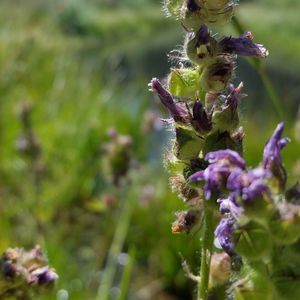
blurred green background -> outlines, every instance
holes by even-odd
[[[104,299],[100,283],[107,282],[110,299],[134,299],[138,300],[157,299],[192,299],[195,285],[186,277],[180,265],[183,257],[196,273],[199,261],[199,248],[197,235],[172,235],[170,228],[176,211],[183,209],[184,205],[170,190],[162,161],[164,149],[169,145],[170,134],[159,121],[159,117],[167,117],[166,113],[148,91],[147,84],[152,77],[164,78],[170,67],[166,54],[183,43],[181,25],[163,14],[160,1],[108,0],[47,1],[37,0],[0,0],[0,222],[1,226],[0,251],[16,246],[28,248],[40,243],[60,277],[56,289],[49,295],[38,299],[77,300]],[[300,176],[300,118],[297,124],[297,112],[300,100],[300,21],[299,16],[300,2],[296,0],[241,0],[236,14],[244,27],[253,32],[256,41],[264,44],[270,51],[269,58],[263,61],[263,70],[259,72],[249,60],[238,60],[234,82],[244,81],[247,97],[241,102],[242,124],[246,131],[245,154],[250,166],[255,166],[260,161],[264,144],[277,123],[283,119],[286,123],[286,134],[293,140],[283,152],[291,186]],[[130,136],[132,140],[130,151],[130,170],[124,183],[116,188],[112,183],[109,165],[109,154],[105,150],[111,141],[107,133],[111,127],[121,134]],[[30,131],[24,121],[24,111],[28,105],[32,106],[29,123]],[[34,138],[35,152],[27,149],[28,133]],[[236,29],[230,25],[216,31],[237,34]],[[264,83],[267,75],[273,86],[269,90]]]

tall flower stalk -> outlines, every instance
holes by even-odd
[[[300,232],[300,195],[296,191],[299,186],[286,190],[287,175],[281,157],[281,152],[288,142],[288,138],[282,137],[285,124],[279,123],[265,147],[261,164],[257,168],[249,169],[243,157],[243,128],[239,126],[239,117],[238,106],[243,96],[243,82],[234,87],[232,80],[237,56],[249,56],[259,58],[268,57],[268,52],[262,44],[255,43],[252,33],[248,31],[237,37],[218,37],[209,30],[210,23],[215,25],[230,21],[237,3],[232,0],[166,0],[164,7],[169,16],[175,17],[182,25],[186,32],[184,47],[178,66],[172,68],[164,84],[159,79],[153,78],[149,84],[150,88],[158,97],[165,108],[170,112],[174,133],[174,138],[171,148],[165,155],[165,164],[170,173],[170,186],[186,204],[187,210],[176,213],[177,218],[172,227],[173,233],[191,232],[200,228],[201,254],[200,275],[191,277],[198,281],[197,300],[216,299],[300,299],[300,289],[295,287],[300,278],[300,272],[292,264],[300,264],[299,242]]]

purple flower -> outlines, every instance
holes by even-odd
[[[247,201],[252,201],[266,193],[270,192],[268,185],[265,183],[265,179],[270,177],[270,173],[262,168],[257,168],[249,171],[245,171],[238,169],[233,170],[228,178],[227,183],[227,188],[231,191],[241,196],[242,200]]]
[[[231,37],[226,37],[222,39],[219,43],[222,49],[222,51],[230,53],[234,53],[234,54],[247,56],[264,57],[268,56],[268,52],[264,47],[263,45],[254,43],[253,40],[253,36],[251,32],[246,32],[237,38]]]
[[[217,202],[220,206],[220,210],[221,214],[229,214],[235,219],[237,219],[241,214],[243,210],[237,203],[236,200],[236,193],[232,193],[227,197],[229,198],[218,199]]]
[[[205,157],[206,160],[211,164],[217,163],[221,163],[223,165],[229,165],[243,169],[245,169],[245,162],[238,153],[232,150],[228,149],[224,150],[221,150],[208,153]]]
[[[265,146],[263,156],[263,165],[264,169],[268,169],[269,170],[273,169],[274,165],[276,167],[280,167],[282,163],[281,152],[281,151],[286,145],[289,140],[288,138],[282,138],[282,134],[284,129],[284,124],[283,122],[279,124],[278,124],[273,134]]]
[[[150,87],[153,91],[157,93],[162,103],[169,111],[173,118],[175,122],[179,122],[186,123],[188,122],[189,117],[187,109],[183,106],[175,102],[173,98],[169,92],[164,88],[158,79],[154,78],[153,78],[150,83]]]
[[[32,283],[36,283],[40,285],[54,284],[57,279],[58,279],[58,275],[52,270],[47,267],[41,267],[43,268],[39,268],[31,272],[32,279],[31,280]]]
[[[243,87],[243,83],[242,82],[238,85],[239,86],[235,88],[233,84],[230,84],[229,87],[229,94],[227,97],[223,107],[222,106],[222,111],[229,109],[233,112],[235,112],[237,109],[239,100],[243,97],[245,96],[242,92]]]
[[[230,254],[234,253],[233,252],[234,245],[233,238],[234,220],[231,218],[227,218],[221,220],[215,231],[215,235],[218,239],[219,243],[226,253]]]
[[[239,155],[237,152],[228,149],[226,150],[221,150],[213,152],[208,153],[205,158],[210,164],[205,170],[199,171],[192,175],[189,179],[191,181],[200,181],[205,180],[204,193],[206,199],[210,199],[213,192],[220,193],[222,186],[224,186],[228,177],[231,173],[233,169],[238,168],[245,169],[245,163],[243,159]]]
[[[201,133],[205,133],[209,132],[212,128],[212,124],[211,115],[208,115],[202,103],[198,100],[197,100],[194,105],[193,108],[193,115],[191,118],[191,123],[193,127],[197,132]]]

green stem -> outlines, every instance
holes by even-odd
[[[111,287],[112,287],[113,281],[115,275],[117,264],[117,258],[121,251],[127,234],[131,218],[133,207],[132,194],[124,201],[124,205],[119,217],[119,219],[115,233],[109,252],[108,256],[107,263],[103,272],[103,276],[97,293],[96,300],[108,300]]]
[[[120,294],[118,298],[118,300],[126,300],[128,295],[130,281],[133,269],[136,252],[136,249],[132,247],[129,252],[128,255],[129,259],[127,264],[124,270],[121,281],[120,286]]]
[[[205,208],[204,223],[204,227],[202,245],[201,257],[200,280],[198,287],[198,295],[197,300],[208,300],[209,280],[210,266],[211,258],[212,246],[213,248],[214,232],[213,211],[211,208],[206,206]]]

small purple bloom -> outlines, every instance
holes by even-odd
[[[262,168],[257,168],[249,171],[245,171],[238,169],[233,170],[228,178],[227,183],[227,188],[231,191],[241,196],[244,201],[252,201],[266,193],[270,192],[268,185],[265,183],[265,179],[270,177],[270,173]]]
[[[226,253],[227,251],[228,255],[233,253],[234,245],[233,238],[234,220],[231,218],[227,218],[221,220],[215,231],[215,235],[218,239],[219,243]]]
[[[269,140],[265,146],[263,156],[263,168],[271,170],[273,166],[280,167],[282,163],[281,152],[281,151],[286,145],[289,141],[289,139],[287,138],[282,138],[282,134],[284,129],[284,124],[283,122],[279,124],[278,124],[272,136]]]
[[[204,180],[205,181],[204,190],[204,194],[206,199],[210,199],[212,195],[213,191],[219,193],[221,189],[224,184],[224,180],[229,176],[230,172],[229,168],[225,166],[215,164],[211,164],[213,165],[208,166],[205,170],[199,171],[195,173],[191,176],[189,178],[190,181],[200,181]]]
[[[237,203],[236,201],[236,197],[235,193],[231,193],[228,197],[229,198],[218,199],[217,202],[220,206],[219,211],[220,209],[221,214],[225,214],[229,213],[234,219],[237,219],[241,214],[243,210]]]
[[[153,78],[149,84],[152,90],[157,93],[162,103],[169,111],[173,118],[175,122],[178,122],[187,123],[189,118],[187,109],[183,106],[175,102],[173,98],[169,92],[164,88],[158,79],[154,78]]]
[[[222,106],[222,111],[229,109],[233,112],[235,112],[237,109],[239,100],[243,97],[245,96],[242,92],[243,87],[243,83],[242,82],[238,85],[239,86],[235,88],[233,84],[230,84],[229,87],[229,94],[227,97],[223,107]]]
[[[31,273],[32,278],[33,277],[32,281],[35,283],[42,285],[52,284],[58,279],[58,275],[52,270],[47,267],[42,267],[44,268],[39,268],[35,270]]]
[[[245,162],[238,153],[232,150],[228,149],[224,150],[221,150],[208,153],[205,157],[205,158],[210,164],[219,163],[223,164],[223,166],[226,160],[227,162],[226,166],[228,164],[233,167],[237,167],[243,169],[245,169]]]
[[[228,150],[221,150],[213,152],[208,153],[205,158],[210,164],[205,170],[199,171],[192,175],[189,179],[191,181],[200,181],[205,180],[204,193],[206,199],[210,199],[213,192],[220,193],[222,186],[224,186],[228,177],[231,173],[233,169],[238,168],[245,169],[245,162],[238,153],[232,150],[226,149]]]
[[[254,43],[253,40],[253,36],[251,32],[246,32],[237,38],[231,37],[226,37],[222,39],[219,43],[222,49],[222,51],[239,55],[250,56],[261,57],[263,58],[269,55],[268,50],[265,49],[263,45]]]

